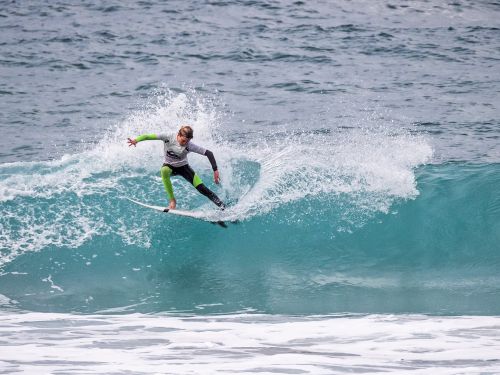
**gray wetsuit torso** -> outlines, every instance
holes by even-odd
[[[197,154],[205,155],[206,149],[193,143],[190,141],[184,146],[180,145],[177,140],[176,134],[157,134],[158,138],[164,142],[164,159],[165,164],[171,165],[173,167],[180,167],[188,164],[187,155],[190,152],[199,153]]]

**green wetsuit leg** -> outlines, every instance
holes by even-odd
[[[203,183],[200,177],[195,173],[192,181],[193,186],[196,188],[201,184]]]
[[[185,165],[178,167],[171,167],[165,164],[164,165],[161,170],[162,179],[164,183],[166,191],[170,199],[173,199],[173,191],[172,186],[170,180],[170,175],[180,175],[193,185],[199,192],[208,198],[214,203],[222,209],[226,208],[225,207],[224,203],[218,198],[219,197],[204,185],[201,179],[192,169],[189,165]]]
[[[172,170],[167,166],[163,166],[161,169],[161,175],[164,186],[169,199],[171,200],[175,199],[174,196],[172,184],[170,178],[172,174]]]

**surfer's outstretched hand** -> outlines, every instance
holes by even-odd
[[[217,184],[219,184],[220,181],[219,176],[219,171],[217,170],[215,171],[214,172],[214,182]]]
[[[128,141],[127,141],[129,145],[129,147],[133,145],[135,148],[138,142],[134,139],[128,138]]]

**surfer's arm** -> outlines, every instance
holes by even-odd
[[[217,185],[219,182],[219,173],[216,161],[214,155],[211,151],[206,149],[191,142],[189,142],[188,149],[189,152],[194,152],[205,156],[209,159],[212,169],[214,172],[214,181]]]
[[[204,154],[209,160],[211,165],[214,172],[218,170],[218,169],[214,155],[210,150],[206,150]]]
[[[214,182],[217,184],[219,184],[219,173],[215,158],[213,154],[210,150],[206,150],[204,154],[209,160],[211,165],[214,172]]]
[[[154,134],[150,133],[152,134],[144,134],[139,136],[134,139],[130,138],[128,138],[128,142],[129,146],[136,146],[137,143],[142,141],[149,140],[157,140],[161,139],[157,136],[159,135]]]

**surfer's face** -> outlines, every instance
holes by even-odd
[[[178,143],[182,146],[184,146],[188,143],[190,139],[184,136],[185,135],[177,134],[177,139]]]

